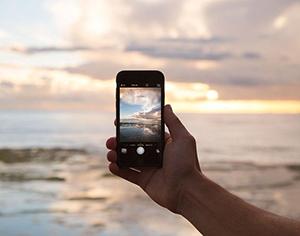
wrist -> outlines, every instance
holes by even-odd
[[[188,176],[182,184],[178,192],[178,197],[176,209],[175,213],[179,214],[184,216],[184,214],[186,203],[189,199],[193,193],[193,190],[197,189],[197,192],[202,185],[204,188],[204,185],[207,180],[205,176],[200,172],[199,171],[195,171],[190,175]]]

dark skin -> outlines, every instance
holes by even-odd
[[[165,143],[163,168],[159,169],[155,168],[139,168],[137,171],[132,169],[120,169],[116,163],[117,158],[116,147],[116,137],[108,138],[106,145],[110,150],[107,154],[107,158],[110,163],[109,170],[116,175],[139,186],[157,203],[175,213],[180,214],[188,220],[204,235],[220,236],[221,235],[236,236],[243,235],[269,236],[280,235],[300,235],[300,222],[295,220],[275,215],[253,206],[227,191],[209,179],[202,173],[197,156],[196,141],[173,112],[171,106],[167,105],[164,110],[165,122],[170,132],[165,134]]]
[[[179,121],[179,119],[171,114],[172,113],[165,112],[165,120],[168,127],[174,127],[174,129],[170,129],[171,135],[169,133],[165,133],[165,140],[164,159],[163,164],[164,168],[160,169],[154,168],[139,168],[140,173],[131,169],[121,169],[116,165],[117,155],[115,150],[116,146],[116,138],[114,137],[107,140],[107,147],[112,150],[108,152],[107,157],[110,162],[109,168],[112,173],[140,186],[152,199],[160,205],[167,208],[173,212],[177,211],[178,196],[182,187],[184,186],[192,175],[200,172],[200,168],[196,151],[196,143],[194,138],[189,133],[183,125],[176,128],[175,127]],[[161,189],[162,191],[157,192],[157,189]],[[182,146],[186,146],[186,148],[182,148]],[[185,158],[188,154],[189,158]]]

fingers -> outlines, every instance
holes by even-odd
[[[172,109],[170,105],[166,105],[164,109],[164,116],[165,122],[169,130],[171,135],[174,140],[178,139],[179,137],[189,135],[189,133],[176,115],[174,114]]]
[[[111,162],[115,163],[117,160],[117,155],[116,151],[112,150],[110,150],[107,154],[107,159],[110,163]],[[142,169],[143,168],[134,167],[136,168],[130,168],[137,171],[138,172],[142,172]],[[143,171],[144,172],[147,170],[145,169]]]
[[[146,191],[146,189],[149,183],[149,181],[154,173],[156,171],[153,169],[143,169],[142,171],[138,170],[137,171],[132,168],[124,169],[119,168],[116,163],[110,163],[109,165],[109,169],[113,174],[118,176],[126,180],[139,186]]]
[[[116,162],[117,160],[117,155],[116,151],[112,150],[108,152],[107,155],[107,160],[111,162]]]
[[[115,150],[116,148],[117,142],[116,141],[116,137],[110,137],[106,142],[106,146],[108,149]]]
[[[139,185],[140,177],[140,173],[131,169],[122,169],[118,167],[116,163],[110,163],[109,165],[109,169],[113,174],[118,176],[124,179],[137,185]]]

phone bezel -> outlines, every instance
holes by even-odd
[[[165,95],[165,87],[164,76],[162,72],[155,70],[123,70],[118,73],[116,77],[116,129],[117,145],[116,149],[117,153],[117,164],[120,168],[141,167],[152,167],[161,168],[163,164],[163,153],[165,141],[164,113]],[[139,164],[137,160],[135,163],[126,163],[126,161],[121,159],[120,140],[120,105],[119,107],[120,101],[120,87],[121,83],[131,84],[138,83],[136,84],[157,83],[161,83],[161,141],[160,141],[162,149],[161,151],[159,160],[155,163],[150,165],[146,164]]]

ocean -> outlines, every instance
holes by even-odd
[[[111,112],[90,112],[24,111],[0,111],[0,235],[26,235],[35,236],[70,235],[81,236],[85,235],[106,236],[123,235],[166,236],[199,235],[198,231],[182,217],[174,214],[154,203],[140,188],[109,173],[107,166],[105,142],[108,137],[114,136],[115,130],[113,123],[115,115]],[[300,219],[300,207],[299,203],[300,186],[300,115],[270,115],[196,114],[177,114],[190,132],[195,136],[202,170],[206,176],[243,199],[257,206],[280,215]]]
[[[198,145],[199,157],[202,162],[232,161],[245,162],[252,162],[264,164],[277,164],[300,163],[300,115],[284,114],[178,114],[181,120],[195,137]],[[85,149],[89,151],[104,154],[106,151],[105,146],[105,142],[108,137],[115,135],[115,128],[113,125],[115,114],[111,112],[78,111],[72,112],[50,111],[0,111],[0,148],[30,148],[35,147],[52,148],[56,147],[63,148],[70,148]]]

